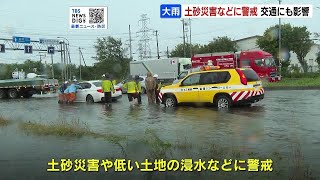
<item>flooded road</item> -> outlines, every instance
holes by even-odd
[[[207,148],[208,145],[216,144],[222,147],[238,147],[244,153],[253,158],[271,158],[274,162],[274,169],[278,168],[274,154],[281,154],[286,158],[291,160],[292,146],[296,144],[300,145],[305,163],[311,166],[313,174],[320,174],[318,167],[320,166],[320,95],[318,90],[308,91],[273,91],[267,92],[264,100],[249,107],[234,108],[228,111],[218,111],[210,107],[179,107],[175,109],[167,109],[162,106],[148,106],[146,96],[143,96],[143,105],[135,107],[130,107],[126,95],[112,105],[112,109],[106,109],[103,104],[91,104],[80,103],[72,105],[58,105],[56,98],[34,98],[27,100],[0,100],[0,116],[11,119],[14,123],[7,127],[0,127],[0,166],[2,177],[6,179],[14,179],[22,176],[41,180],[46,175],[47,163],[53,158],[59,159],[64,158],[95,158],[104,159],[112,157],[125,158],[121,154],[119,148],[112,144],[102,140],[85,137],[78,139],[65,137],[45,136],[38,136],[21,132],[16,126],[21,122],[52,123],[61,119],[69,120],[76,119],[86,123],[91,131],[98,133],[119,135],[128,137],[128,142],[142,139],[146,136],[145,131],[152,130],[162,140],[172,143],[179,142],[187,142],[192,144],[193,149],[191,157],[196,159],[203,158],[204,154],[197,150]],[[133,159],[144,149],[137,144],[129,150],[128,158]],[[66,174],[53,177],[61,179],[69,176]],[[86,173],[80,177],[90,177]],[[99,177],[105,177],[104,173]]]

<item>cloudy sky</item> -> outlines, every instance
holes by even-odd
[[[139,19],[142,14],[147,14],[149,19],[148,28],[159,31],[159,43],[160,51],[165,53],[167,46],[171,49],[177,44],[182,42],[182,24],[180,20],[176,19],[160,19],[160,4],[213,4],[278,4],[277,0],[197,0],[134,0],[57,0],[53,1],[35,0],[1,0],[0,13],[0,38],[11,39],[13,35],[20,36],[29,37],[33,40],[39,40],[39,38],[55,38],[59,36],[65,37],[70,41],[71,51],[71,61],[79,65],[79,56],[78,47],[85,48],[82,50],[86,63],[91,65],[94,61],[91,57],[95,56],[95,51],[93,45],[97,37],[101,37],[110,35],[117,38],[121,38],[124,44],[128,44],[128,26],[131,25],[132,37],[133,41],[132,46],[134,57],[137,57],[138,49],[137,43],[140,38],[136,32],[141,29],[141,22],[139,25]],[[278,23],[278,19],[264,19],[260,18],[254,19],[192,19],[192,43],[207,43],[215,37],[220,36],[228,36],[233,39],[239,39],[254,35],[261,35],[267,27]],[[108,6],[108,30],[69,30],[69,6]],[[307,26],[310,32],[320,32],[320,9],[314,9],[313,18],[309,19],[281,19],[285,23],[291,23],[297,26]],[[12,63],[13,62],[23,62],[26,58],[39,59],[39,53],[35,52],[31,55],[27,55],[22,51],[13,51],[7,50],[5,54],[0,53],[0,62]],[[319,0],[282,0],[282,4],[310,4],[316,7]],[[152,51],[152,55],[156,57],[156,37],[150,32],[151,39],[150,44]],[[60,62],[60,57],[57,53],[54,57],[55,62]],[[43,60],[50,62],[49,56]]]

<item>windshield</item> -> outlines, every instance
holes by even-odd
[[[93,84],[97,87],[101,87],[102,86],[102,82],[100,81],[96,82],[93,82]]]
[[[276,66],[275,62],[273,58],[274,57],[267,57],[269,58],[260,59],[256,59],[254,62],[256,66],[261,66],[272,67]]]
[[[265,58],[265,65],[268,67],[272,67],[276,66],[275,61],[273,57],[268,57],[270,58]]]
[[[178,78],[181,79],[182,79],[188,75],[188,72],[181,72]]]

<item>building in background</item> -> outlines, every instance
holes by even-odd
[[[260,50],[260,49],[256,42],[259,37],[262,37],[258,35],[254,35],[256,36],[252,36],[236,40],[235,41],[238,47],[237,51],[256,50]],[[314,44],[311,48],[309,52],[306,56],[305,58],[308,64],[310,73],[311,72],[314,72],[318,70],[318,65],[316,61],[315,61],[317,57],[317,53],[319,53],[320,49],[320,44]],[[291,64],[292,66],[296,66],[301,67],[296,54],[292,52],[290,52],[291,58],[290,56]]]

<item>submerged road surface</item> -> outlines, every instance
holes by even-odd
[[[0,179],[45,179],[48,174],[54,179],[75,179],[76,175],[69,173],[47,173],[48,163],[53,158],[58,161],[63,158],[80,159],[96,158],[101,159],[112,158],[145,158],[143,140],[147,136],[146,132],[152,131],[157,137],[159,142],[167,142],[173,144],[179,144],[182,153],[173,153],[170,159],[192,158],[197,159],[211,156],[204,151],[213,145],[220,147],[220,152],[207,151],[218,155],[220,159],[231,158],[224,154],[223,147],[239,149],[240,155],[233,157],[242,158],[273,159],[273,170],[281,169],[278,161],[284,159],[282,163],[289,165],[296,162],[291,162],[297,155],[298,149],[303,157],[304,164],[310,166],[313,174],[320,174],[319,168],[320,164],[320,91],[315,90],[305,91],[271,91],[267,92],[264,100],[255,104],[251,107],[239,108],[234,108],[228,111],[219,111],[209,107],[179,107],[175,109],[167,109],[162,106],[148,106],[146,96],[143,97],[143,105],[135,107],[130,107],[126,95],[112,105],[112,109],[106,109],[103,104],[95,104],[77,103],[73,105],[58,105],[56,98],[38,98],[0,101],[0,116],[10,119],[12,123],[8,126],[0,127]],[[89,137],[76,138],[55,136],[42,136],[24,133],[18,126],[22,122],[29,122],[44,124],[54,123],[62,119],[68,121],[78,119],[86,124],[91,131],[102,134],[111,134],[115,136],[124,136],[128,139],[124,144],[129,147],[126,157],[121,152],[121,148],[111,142]],[[88,172],[80,176],[92,179],[102,179],[107,173],[102,168],[103,174],[91,176]],[[156,150],[161,156],[161,148]],[[285,176],[291,176],[284,170]],[[185,151],[192,149],[189,154]],[[276,155],[283,156],[277,159]]]

